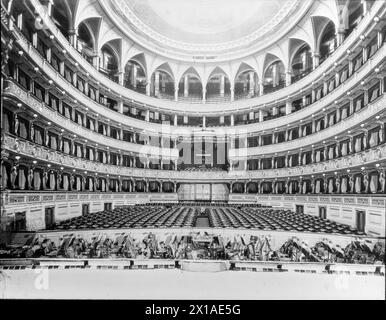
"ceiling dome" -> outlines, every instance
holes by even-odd
[[[277,16],[281,17],[290,9],[294,1],[272,0],[240,0],[236,1],[212,0],[196,0],[192,1],[186,0],[132,0],[126,4],[139,19],[150,28],[164,36],[177,41],[192,43],[196,44],[203,43],[217,43],[233,41],[270,26]]]
[[[107,2],[98,0],[102,7],[118,28],[125,32],[132,39],[145,47],[157,47],[158,53],[165,54],[169,52],[175,55],[203,56],[217,58],[221,55],[243,51],[250,52],[258,46],[264,47],[270,42],[275,41],[273,35],[282,34],[291,28],[290,23],[294,26],[304,13],[311,2],[310,0],[177,0],[114,0]]]

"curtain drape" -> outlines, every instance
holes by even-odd
[[[38,171],[34,171],[33,178],[33,182],[34,190],[40,190],[41,185],[41,181],[40,174]]]
[[[24,170],[23,168],[19,168],[18,171],[18,183],[19,189],[24,190],[25,188],[26,179]]]
[[[373,193],[377,193],[378,189],[379,180],[378,175],[373,174],[372,176],[371,174],[370,181],[370,192]]]

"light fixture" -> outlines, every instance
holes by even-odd
[[[50,39],[54,39],[54,35],[50,35],[49,37]]]
[[[335,171],[334,174],[337,175],[339,173]]]
[[[67,51],[64,49],[62,51],[63,54],[66,54]]]
[[[365,167],[361,167],[361,170],[365,170]]]
[[[78,62],[75,62],[75,66],[78,66]]]
[[[351,54],[351,50],[349,49],[346,50],[347,54]]]
[[[46,123],[49,125],[51,125],[51,122],[49,121]]]
[[[77,170],[74,169],[71,171],[75,172]]]
[[[77,137],[77,135],[75,134],[73,134],[73,137]]]
[[[19,50],[18,53],[21,57],[23,55],[23,51],[21,50]]]
[[[60,92],[64,95],[65,93],[65,91]]]
[[[349,91],[348,90],[347,95],[350,95],[352,93]]]
[[[61,132],[64,132],[64,129],[61,129]]]
[[[38,162],[35,160],[32,161],[34,165],[35,164]]]
[[[380,18],[377,16],[375,16],[373,20],[375,21],[373,22],[379,22]]]
[[[64,168],[65,167],[60,167],[60,170],[63,170]]]
[[[20,156],[16,155],[18,156],[15,156],[15,158],[17,161],[20,160]]]
[[[37,71],[35,72],[39,71],[39,68],[38,67],[34,67],[34,71]]]
[[[17,107],[21,107],[23,105],[21,103],[17,103]]]
[[[366,39],[365,38],[365,36],[364,35],[360,35],[359,39],[360,38],[362,40]]]
[[[88,107],[85,107],[85,110],[88,111]]]
[[[347,169],[347,172],[350,172],[350,169]]]
[[[381,70],[378,68],[376,68],[373,70],[377,73]]]
[[[51,164],[46,165],[50,168],[51,166]]]
[[[379,167],[381,165],[378,163],[374,166]]]
[[[377,121],[380,117],[378,114],[376,117]]]
[[[360,126],[363,128],[364,126],[363,122]]]
[[[87,171],[84,171],[85,174],[87,174]]]
[[[36,118],[37,118],[37,114],[33,114],[33,117]]]
[[[77,102],[77,100],[75,98],[73,102],[76,104]]]
[[[87,139],[84,139],[84,142],[87,142]]]
[[[51,85],[53,82],[53,80],[49,80],[48,83]]]

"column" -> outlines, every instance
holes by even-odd
[[[190,76],[186,75],[184,77],[184,97],[188,97],[189,93],[189,77]]]
[[[230,123],[231,121],[231,127],[235,126],[234,125],[234,116],[232,113],[230,116],[230,121],[231,119]]]
[[[368,52],[366,46],[363,46],[362,48],[362,52],[363,64],[367,62],[366,61],[368,60]]]
[[[263,112],[260,108],[259,110],[259,122],[263,122],[264,121]]]
[[[337,46],[339,46],[343,43],[345,38],[345,34],[346,30],[343,28],[339,28],[337,32]]]
[[[202,103],[204,103],[205,105],[206,101],[206,88],[203,88],[202,93]]]
[[[225,77],[226,76],[222,75],[220,77],[220,97],[224,97],[225,89]]]
[[[131,76],[131,84],[135,90],[136,86],[137,88],[137,66],[133,64],[132,63]]]
[[[178,117],[176,113],[174,116],[174,126],[177,126],[178,124]]]
[[[206,126],[206,116],[203,116],[203,128],[207,127]]]
[[[48,16],[50,16],[51,18],[52,12],[53,0],[49,0],[47,4],[47,12]]]
[[[255,72],[251,71],[249,73],[249,94],[250,96],[254,96],[255,92],[254,90],[255,90],[254,73]]]
[[[235,86],[231,85],[230,90],[231,97],[231,101],[234,101],[234,87]]]
[[[117,73],[118,77],[118,83],[123,86],[124,84],[124,73],[122,70]]]
[[[292,102],[288,100],[286,102],[286,115],[290,114],[292,111]]]
[[[290,71],[289,70],[286,74],[286,86],[289,86],[291,84],[292,80],[292,72]]]
[[[154,93],[156,97],[159,97],[159,93],[160,89],[159,91],[160,87],[159,89],[160,83],[160,75],[159,71],[156,71],[155,74],[155,93]]]
[[[317,68],[319,66],[320,60],[320,53],[318,52],[313,52],[312,55],[313,69]]]
[[[179,85],[179,83],[175,82],[174,85],[174,100],[177,101],[178,101]]]
[[[383,43],[383,35],[381,31],[377,31],[377,47],[378,49],[381,48],[381,47]]]
[[[259,83],[259,96],[262,96],[264,93],[264,86],[262,80],[260,80]]]

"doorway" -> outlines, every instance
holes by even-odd
[[[82,215],[87,215],[89,212],[89,205],[88,203],[86,204],[82,204]]]
[[[323,219],[327,219],[327,208],[324,206],[320,206],[319,209],[319,217]]]
[[[302,205],[296,205],[296,213],[299,214],[304,214],[304,206]]]
[[[112,203],[104,203],[104,210],[107,211],[112,210]]]
[[[361,232],[365,232],[366,216],[366,214],[364,210],[357,210],[356,213],[356,226],[357,230]]]
[[[55,224],[54,207],[46,207],[45,210],[45,225],[46,229],[51,229]]]
[[[23,212],[16,212],[15,215],[14,226],[13,231],[17,231],[15,232],[22,231],[26,231],[26,213],[25,211]]]

